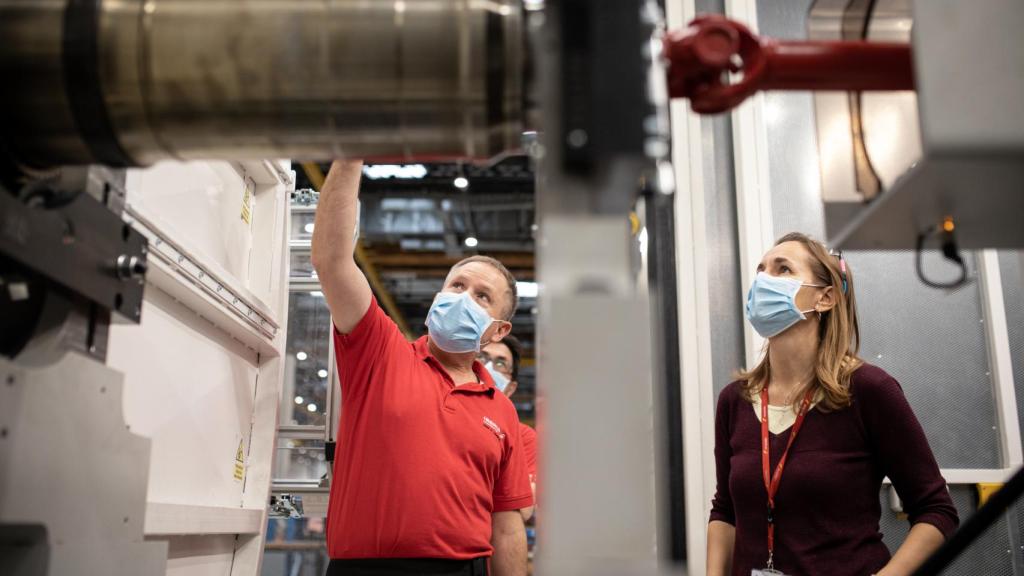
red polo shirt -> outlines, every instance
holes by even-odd
[[[526,424],[520,423],[519,426],[521,439],[524,451],[528,476],[530,481],[535,483],[537,475],[537,434],[535,430]]]
[[[516,510],[533,505],[516,411],[510,401],[495,389],[488,371],[478,362],[472,367],[481,382],[456,386],[435,358],[430,354],[426,336],[410,344],[373,299],[367,313],[349,335],[333,332],[342,393],[342,413],[327,520],[327,545],[330,558],[435,558],[466,559],[490,555],[491,517],[494,512]]]

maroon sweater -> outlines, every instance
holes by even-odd
[[[852,406],[828,413],[812,408],[794,442],[776,496],[775,567],[792,576],[867,576],[881,569],[891,557],[879,531],[881,481],[888,475],[900,496],[911,524],[926,522],[935,526],[948,538],[958,525],[958,516],[923,431],[896,380],[879,368],[865,364],[854,373],[851,384]],[[743,395],[738,381],[725,388],[719,398],[716,417],[717,492],[713,500],[710,518],[736,526],[732,575],[750,576],[751,569],[764,567],[767,559],[767,494],[762,477],[759,418]],[[782,454],[792,428],[771,437],[770,450],[772,472]]]

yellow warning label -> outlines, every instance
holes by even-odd
[[[254,188],[254,184],[252,180],[247,178],[245,181],[245,186],[241,211],[241,219],[247,224],[251,224],[252,214],[252,205]]]
[[[244,460],[244,453],[243,446],[244,440],[240,440],[240,442],[236,454],[234,466],[234,478],[239,481],[243,480],[245,471]]]

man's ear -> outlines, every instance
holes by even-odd
[[[517,389],[518,383],[516,380],[512,380],[505,388],[504,393],[507,397],[511,397]]]
[[[506,321],[496,321],[497,326],[490,338],[488,343],[497,343],[510,334],[512,327],[510,322]]]

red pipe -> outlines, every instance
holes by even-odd
[[[914,90],[914,80],[911,47],[907,44],[864,42],[779,41],[759,38],[742,24],[717,15],[696,18],[687,29],[668,34],[665,39],[663,53],[669,64],[668,83],[671,96],[691,99],[691,108],[700,113],[718,113],[731,109],[759,90],[837,90],[841,91]],[[732,83],[727,83],[727,73],[742,73],[742,77]]]
[[[915,90],[911,48],[908,44],[865,42],[766,42],[762,39],[762,48],[766,51],[767,67],[760,88],[764,90],[830,90],[853,91],[882,91]]]

